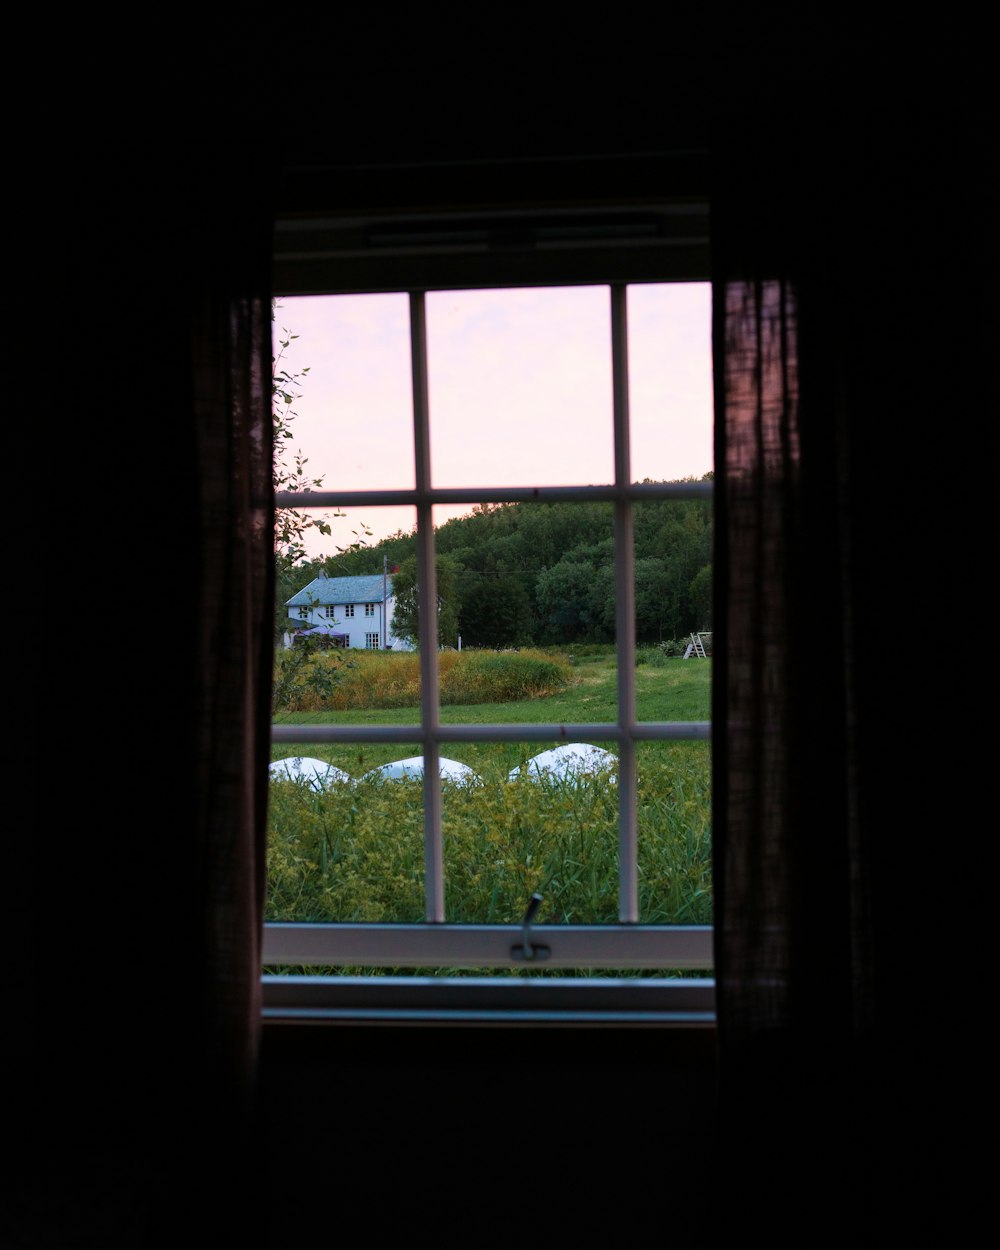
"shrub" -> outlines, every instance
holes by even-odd
[[[665,657],[683,657],[687,648],[691,641],[690,636],[680,639],[674,639],[661,641],[656,645],[656,649]]]
[[[317,710],[330,704],[339,681],[352,664],[343,650],[332,650],[311,639],[298,639],[293,647],[276,651],[273,675],[272,700],[272,712]]]
[[[572,676],[570,666],[564,658],[526,649],[521,651],[467,651],[442,655],[440,667],[440,698],[443,705],[511,702],[555,693],[569,684]]]

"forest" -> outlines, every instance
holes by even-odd
[[[469,515],[450,520],[435,530],[440,639],[443,644],[490,648],[577,643],[605,643],[614,641],[615,618],[613,509],[611,503],[521,503],[477,505]],[[710,500],[649,500],[634,506],[634,539],[636,642],[653,644],[686,637],[692,631],[712,629],[712,506]],[[386,562],[393,572],[397,628],[416,632],[415,532],[399,532],[381,541],[322,559],[302,560],[278,572],[278,628],[288,628],[283,602],[325,570],[330,577],[382,572]]]

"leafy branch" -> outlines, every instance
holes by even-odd
[[[275,491],[306,493],[323,485],[322,477],[310,477],[307,469],[308,459],[296,448],[288,447],[294,437],[292,425],[298,415],[292,406],[301,396],[300,382],[310,370],[307,366],[294,373],[285,368],[284,360],[291,343],[298,336],[283,328],[278,342],[279,350],[272,358],[272,408],[274,445],[273,458],[273,485]],[[318,516],[291,508],[277,508],[275,516],[274,550],[278,569],[291,567],[306,557],[304,535],[312,528],[324,536],[332,535],[330,520],[344,513],[334,513],[332,517]]]

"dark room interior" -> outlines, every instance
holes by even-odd
[[[795,1246],[880,1236],[961,1243],[964,1126],[988,1085],[970,991],[981,975],[968,921],[977,916],[988,695],[972,667],[992,652],[981,597],[996,529],[984,476],[993,344],[986,296],[994,129],[979,68],[982,33],[947,18],[935,31],[768,12],[670,19],[669,38],[625,10],[594,24],[460,13],[231,27],[219,16],[176,30],[134,29],[131,55],[75,78],[65,105],[45,103],[36,230],[44,277],[32,272],[33,372],[49,409],[21,505],[44,535],[27,534],[60,592],[21,633],[69,613],[69,645],[32,646],[23,689],[62,764],[30,804],[31,883],[8,1079],[7,1164],[0,1242],[4,1247],[370,1244],[475,1247],[544,1241],[638,1246],[737,1236]],[[252,438],[257,362],[268,346],[274,219],[283,216],[615,210],[664,197],[704,197],[709,206],[715,319],[717,523],[713,758],[717,1023],[698,1029],[630,1025],[260,1024],[263,821],[269,753],[271,584],[254,519],[269,509],[268,447]],[[753,407],[735,372],[772,291],[795,302],[777,351],[797,366],[798,473],[787,476],[759,448],[758,474],[740,475],[740,405]],[[158,640],[128,628],[133,597],[152,592],[164,601]],[[101,799],[112,744],[117,798]],[[758,336],[756,385],[772,362]],[[80,26],[82,46],[98,49],[100,30]]]

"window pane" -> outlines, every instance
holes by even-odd
[[[518,290],[430,292],[427,307],[432,473],[434,486],[520,486],[607,483],[613,480],[612,402],[609,291],[601,286]]]
[[[278,512],[278,529],[286,535],[286,542],[276,544],[276,682],[289,666],[286,653],[294,641],[299,651],[338,648],[352,653],[367,650],[411,653],[416,638],[410,631],[416,619],[412,593],[407,599],[406,586],[413,581],[411,552],[414,548],[415,508],[408,506],[399,508],[299,509]],[[320,681],[309,698],[304,661],[297,661],[299,696],[291,701],[276,689],[275,712],[315,712],[360,706],[360,670],[353,654],[351,663],[335,665],[331,659],[325,687]],[[373,707],[393,706],[382,683],[375,683]],[[414,684],[406,689],[413,699],[419,699],[418,665],[413,661]],[[337,692],[329,684],[336,677]]]
[[[669,664],[670,659],[703,649],[711,652],[712,608],[712,500],[665,499],[638,503],[633,510],[634,571],[637,662],[637,715],[639,720],[709,720],[708,701],[701,705],[701,684],[693,703],[687,692],[694,669]],[[708,690],[708,673],[699,669],[704,686]]]
[[[416,761],[420,748],[415,744],[346,743],[321,746],[274,746],[269,805],[267,920],[306,923],[365,922],[418,923],[424,920],[424,854],[422,786]]]
[[[557,747],[552,743],[521,743],[471,745],[468,755],[481,783],[462,787],[446,798],[443,815],[447,919],[451,922],[520,924],[531,897],[537,890],[544,898],[536,923],[616,923],[618,907],[616,756],[607,743]]]
[[[293,414],[294,445],[305,459],[308,479],[321,479],[326,490],[406,489],[415,485],[410,333],[407,297],[400,293],[364,295],[282,297],[275,308],[273,335],[278,374],[284,373],[278,405]]]
[[[691,477],[699,478],[713,469],[713,385],[711,339],[711,288],[706,282],[675,284],[636,284],[628,287],[629,400],[631,436],[631,467],[633,480],[669,481]]]
[[[711,750],[709,742],[658,742],[639,744],[637,749],[638,815],[639,922],[647,924],[712,924],[711,832]]]

